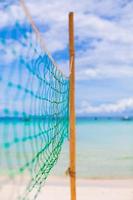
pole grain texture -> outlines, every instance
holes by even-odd
[[[75,13],[71,12],[69,14],[69,45],[70,63],[70,178],[71,196],[71,200],[76,200],[76,141],[75,116],[75,55],[74,38],[74,14]]]

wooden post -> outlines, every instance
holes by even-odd
[[[74,14],[75,13],[71,12],[69,14],[69,44],[70,62],[70,178],[71,196],[71,200],[76,200],[76,139],[75,122],[75,57],[74,40]]]

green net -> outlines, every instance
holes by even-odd
[[[24,13],[22,8],[17,0],[9,4],[10,1],[0,1],[0,17],[2,16],[3,20],[0,26],[0,173],[12,177],[23,174],[30,177],[30,180],[27,185],[24,192],[18,197],[21,199],[35,199],[37,195],[57,160],[63,143],[68,136],[68,132],[69,122],[68,118],[69,114],[69,80],[56,68],[54,63],[47,53],[42,49],[37,36]]]

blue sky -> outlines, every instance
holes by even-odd
[[[79,1],[71,0],[27,0],[26,4],[33,18],[41,33],[48,50],[49,50],[60,68],[67,74],[69,69],[68,62],[68,11],[75,11],[75,35],[76,57],[76,109],[77,115],[128,115],[132,115],[133,107],[133,11],[133,1],[129,0],[77,0]],[[3,13],[3,9],[0,10],[0,15],[3,19],[0,26],[2,27],[11,25],[11,19],[6,20],[9,18],[8,14]],[[20,8],[18,5],[13,4],[12,0],[12,9],[15,18],[22,19],[21,13],[19,16],[17,14]],[[4,1],[3,6],[6,6],[6,1]]]

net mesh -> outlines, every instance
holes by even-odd
[[[17,1],[11,3],[4,1],[0,1],[0,17],[4,18],[0,26],[0,173],[13,177],[24,173],[31,178],[27,185],[24,192],[17,198],[24,199],[36,199],[37,196],[41,188],[58,158],[63,142],[68,136],[68,132],[69,122],[68,118],[69,112],[69,79],[65,78],[61,72],[57,69],[48,54],[42,49],[37,36],[24,13],[22,8]]]

